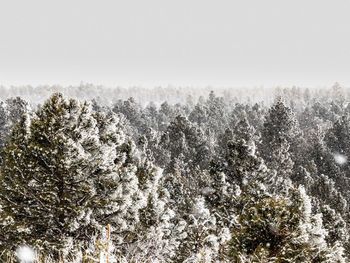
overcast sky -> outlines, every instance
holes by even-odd
[[[124,86],[135,85],[150,86],[171,84],[175,85],[214,86],[270,86],[283,85],[318,86],[331,85],[336,81],[345,86],[350,86],[350,0],[344,0],[156,0],[51,0],[5,0],[0,2],[0,83],[5,85],[38,84],[78,84],[82,81],[111,86],[120,85]]]

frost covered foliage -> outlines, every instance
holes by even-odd
[[[71,251],[79,250],[81,246],[87,245],[94,236],[98,237],[109,223],[112,228],[112,234],[117,244],[122,243],[132,232],[138,220],[138,210],[146,205],[144,193],[155,190],[139,191],[136,165],[132,164],[133,144],[126,141],[123,133],[118,127],[118,119],[114,114],[98,115],[94,113],[88,103],[65,99],[59,94],[55,94],[40,108],[32,118],[25,115],[12,131],[9,143],[4,150],[4,158],[1,172],[0,195],[2,224],[1,231],[1,248],[10,250],[22,243],[29,244],[37,248],[52,251],[55,256],[67,256]],[[148,178],[146,183],[152,186]]]
[[[114,165],[116,142],[102,142],[96,120],[92,115],[91,109],[87,103],[83,103],[73,100],[67,101],[61,95],[57,94],[52,96],[32,118],[24,116],[12,132],[9,144],[4,150],[4,157],[1,175],[1,197],[2,215],[8,222],[5,226],[6,232],[2,234],[2,247],[14,246],[21,243],[29,243],[37,247],[50,248],[59,250],[68,244],[70,239],[87,240],[86,234],[94,233],[105,224],[104,218],[109,214],[102,205],[111,208],[116,206],[115,193],[116,183],[114,179],[118,176]]]
[[[1,101],[0,104],[0,148],[4,147],[5,143],[8,141],[10,132],[13,127],[20,119],[23,114],[31,112],[31,108],[27,102],[19,97],[15,97],[17,98],[10,98],[5,101]]]
[[[3,261],[14,256],[18,247],[34,247],[39,262],[105,262],[108,256],[109,262],[192,262],[348,262],[350,255],[350,190],[350,175],[348,161],[350,157],[350,91],[336,85],[330,89],[317,90],[293,88],[277,89],[258,99],[259,90],[252,94],[242,90],[192,90],[155,88],[146,92],[141,89],[105,89],[91,85],[82,85],[71,90],[63,89],[64,93],[93,101],[89,102],[66,98],[60,94],[54,94],[42,105],[31,105],[38,110],[32,113],[27,102],[20,98],[3,100],[0,104],[0,144],[1,150],[0,189],[0,254]],[[33,88],[25,87],[7,91],[6,95],[23,89],[25,98]],[[49,87],[37,94],[43,94],[60,87]]]
[[[340,241],[334,244],[327,243],[326,239],[328,232],[322,224],[322,215],[313,213],[310,199],[306,194],[303,187],[295,188],[290,180],[266,167],[262,159],[257,157],[254,151],[254,145],[249,145],[242,141],[229,141],[226,158],[226,173],[232,177],[231,181],[237,190],[230,195],[230,200],[224,201],[225,207],[216,202],[212,210],[223,219],[224,214],[237,215],[227,222],[234,222],[230,227],[232,237],[226,250],[229,258],[235,262],[260,262],[264,259],[268,262],[344,262],[343,253],[343,248]],[[222,199],[227,194],[221,192],[218,196]],[[221,182],[225,182],[223,178],[221,174]],[[229,181],[225,185],[228,190]],[[211,203],[215,200],[210,198]]]
[[[263,261],[270,262],[346,262],[342,256],[343,248],[337,244],[333,247],[328,246],[325,240],[327,232],[322,225],[321,214],[313,215],[311,212],[311,203],[303,188],[297,189],[290,189],[288,196],[281,197],[277,196],[262,195],[258,198],[253,198],[249,195],[243,197],[242,202],[243,209],[239,218],[239,225],[238,230],[234,231],[232,239],[230,243],[230,256],[236,262],[259,262]]]

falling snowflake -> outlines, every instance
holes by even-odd
[[[34,262],[35,258],[35,251],[30,248],[26,246],[21,246],[23,247],[19,247],[16,251],[16,255],[18,259],[19,259],[21,263],[30,263]]]
[[[343,155],[344,154],[340,154],[336,153],[338,154],[334,154],[334,159],[337,164],[342,165],[346,163],[347,161],[347,156]]]

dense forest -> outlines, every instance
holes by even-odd
[[[2,260],[6,261],[13,256],[17,248],[25,245],[34,249],[43,262],[95,262],[108,257],[109,262],[290,262],[347,262],[350,257],[350,170],[347,159],[350,154],[350,92],[336,83],[332,88],[314,89],[291,88],[235,90],[185,89],[164,89],[142,90],[134,97],[135,90],[107,89],[93,86],[62,90],[50,87],[37,92],[32,88],[25,87],[4,91],[0,107],[0,248]]]

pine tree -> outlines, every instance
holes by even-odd
[[[344,156],[344,158],[348,158],[350,155],[350,136],[349,132],[350,128],[350,115],[345,115],[340,118],[334,123],[332,128],[326,133],[325,137],[325,141],[333,156],[339,155],[339,154]],[[345,172],[348,178],[350,174],[350,170],[347,165],[343,165],[343,163],[337,163],[340,170]]]
[[[9,116],[9,112],[6,103],[5,104],[2,100],[0,103],[0,147],[2,148],[7,140],[9,135],[12,123],[10,121]]]
[[[218,134],[216,143],[213,144],[217,147],[215,147],[215,153],[213,156],[213,158],[217,159],[224,158],[225,156],[227,145],[228,142],[234,139],[234,135],[232,130],[231,128],[227,128],[223,134]]]
[[[196,123],[199,127],[201,127],[207,124],[208,119],[207,112],[208,111],[205,105],[198,103],[197,104],[189,115],[189,119],[192,123]]]
[[[118,237],[121,232],[126,230],[132,231],[131,225],[138,221],[136,213],[140,205],[137,201],[138,186],[138,180],[136,176],[136,167],[130,162],[132,153],[130,145],[126,142],[123,132],[118,129],[118,118],[114,115],[94,115],[89,104],[72,99],[68,101],[59,94],[55,94],[37,111],[34,117],[30,118],[24,116],[12,131],[10,141],[4,152],[4,160],[1,170],[0,191],[1,217],[7,220],[1,229],[1,248],[11,249],[20,244],[25,243],[51,251],[57,256],[66,254],[65,246],[70,245],[73,239],[76,246],[82,246],[90,241],[91,237],[99,234],[107,225],[111,224],[114,236]]]
[[[316,166],[318,174],[322,174],[336,178],[341,175],[341,171],[339,166],[334,162],[334,157],[332,153],[326,144],[324,139],[325,135],[321,128],[322,127],[316,127],[314,132],[310,135],[310,139],[308,144],[306,148],[306,154],[307,158],[304,158],[308,161],[312,160]]]
[[[254,127],[251,126],[248,121],[246,117],[238,122],[234,128],[234,135],[236,139],[243,139],[246,141],[258,141],[258,139],[256,135],[255,136],[255,131]]]
[[[311,207],[311,202],[304,189],[293,187],[291,181],[272,170],[267,169],[262,160],[255,155],[254,146],[246,144],[243,140],[238,141],[229,141],[225,165],[213,168],[212,174],[217,178],[207,198],[212,211],[217,215],[219,226],[224,218],[231,218],[230,222],[236,222],[230,226],[226,224],[232,232],[232,239],[229,250],[231,258],[236,262],[260,262],[265,259],[269,262],[312,262],[313,257],[323,262],[344,262],[342,251],[342,245],[338,243],[333,243],[335,249],[333,254],[326,239],[327,232],[323,226],[320,214],[312,214]]]
[[[182,154],[185,158],[189,167],[194,169],[197,165],[202,169],[207,166],[209,162],[210,154],[208,146],[204,139],[204,135],[202,131],[198,128],[190,123],[187,118],[180,115],[178,115],[173,122],[171,122],[166,131],[162,136],[160,144],[165,150],[169,151],[171,156],[170,161],[166,168],[166,172],[174,172],[174,161]]]
[[[233,183],[237,183],[240,187],[246,185],[248,181],[252,178],[257,177],[264,177],[266,171],[267,173],[267,168],[264,164],[262,159],[256,156],[256,148],[254,142],[247,143],[243,140],[239,140],[237,141],[233,140],[228,142],[227,147],[225,159],[227,161],[224,163],[225,167],[224,170],[226,174],[228,182]]]
[[[275,177],[274,173],[268,170],[261,158],[257,157],[255,153],[255,147],[254,143],[247,144],[244,140],[232,140],[228,142],[226,149],[227,152],[224,160],[220,160],[212,163],[211,170],[210,186],[205,190],[205,195],[209,208],[216,217],[217,224],[221,227],[227,228],[231,231],[237,226],[236,217],[240,212],[238,201],[242,191],[254,192],[262,191],[267,186],[261,185],[264,183],[269,184],[271,180]]]
[[[31,111],[29,104],[24,100],[19,97],[15,97],[17,98],[10,98],[5,101],[0,103],[0,148],[3,148],[5,144],[8,140],[10,135],[11,130],[15,124],[19,121],[23,114],[28,113]]]
[[[326,241],[327,231],[323,228],[320,214],[312,214],[311,207],[311,202],[303,188],[294,189],[290,188],[287,195],[282,197],[274,195],[264,194],[255,197],[243,192],[241,200],[243,208],[239,218],[240,227],[233,234],[230,246],[230,257],[237,262],[326,262],[345,262],[341,245],[330,247]]]
[[[290,147],[291,156],[291,160],[295,163],[301,162],[300,155],[302,155],[302,151],[301,132],[294,114],[291,109],[286,106],[284,102],[279,98],[276,103],[270,108],[264,123],[264,127],[262,131],[262,142],[259,148],[260,153],[268,166],[272,162],[277,161],[273,159],[273,152],[282,152],[286,150],[286,148]]]
[[[275,170],[278,174],[278,176],[280,176],[284,178],[289,178],[293,174],[293,170],[294,162],[293,162],[289,151],[290,147],[289,143],[284,139],[282,139],[282,141],[278,144],[273,144],[270,146],[271,156],[270,160],[268,164],[269,168]]]
[[[228,123],[228,118],[226,112],[226,105],[223,98],[221,97],[217,97],[214,92],[215,91],[211,91],[206,102],[207,108],[207,112],[208,120],[207,125],[210,130],[215,133],[223,133]]]
[[[6,100],[6,104],[9,112],[9,119],[11,122],[11,127],[17,123],[22,116],[22,115],[31,111],[31,108],[28,102],[23,99],[19,97],[14,97],[16,98],[10,98]]]
[[[162,103],[159,109],[158,114],[158,123],[159,131],[165,131],[166,129],[169,125],[172,120],[176,117],[175,112],[171,105],[170,105],[165,101],[166,102]]]
[[[185,213],[187,225],[184,231],[186,235],[182,241],[178,251],[177,252],[177,262],[199,262],[194,260],[199,257],[210,258],[216,253],[218,249],[219,243],[215,234],[216,228],[216,223],[215,218],[206,207],[204,199],[200,197],[194,199],[192,203],[189,207],[190,210]]]

